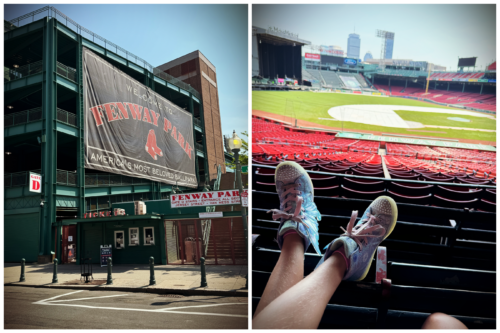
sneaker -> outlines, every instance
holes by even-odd
[[[358,213],[357,211],[353,211],[351,218],[348,224],[347,229],[341,228],[345,233],[325,247],[326,251],[323,257],[319,262],[316,268],[329,258],[336,250],[343,248],[343,252],[348,263],[348,267],[345,273],[343,280],[359,281],[364,279],[368,273],[374,255],[377,248],[382,241],[390,235],[396,224],[398,212],[396,203],[392,198],[385,196],[380,196],[372,202],[363,215],[358,223],[354,226]]]
[[[281,222],[278,231],[277,241],[281,250],[283,243],[283,235],[289,231],[294,230],[304,239],[304,253],[308,248],[311,243],[317,253],[321,254],[319,247],[319,240],[318,225],[317,221],[321,220],[321,216],[314,202],[314,191],[312,181],[304,168],[295,162],[288,161],[280,163],[276,169],[275,177],[276,187],[280,200],[280,209],[273,209],[267,212],[273,212],[273,220],[281,219]]]

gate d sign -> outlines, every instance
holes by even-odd
[[[42,179],[41,175],[34,173],[30,172],[29,191],[32,192],[41,193],[41,185]]]

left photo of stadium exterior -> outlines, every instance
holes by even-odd
[[[73,304],[67,309],[74,313],[80,307],[95,307],[97,312],[112,313],[117,305],[113,297],[129,298],[140,310],[163,314],[158,324],[170,316],[178,323],[171,328],[247,328],[247,175],[241,173],[241,164],[233,162],[245,154],[240,145],[225,146],[223,134],[230,134],[226,128],[238,128],[236,124],[222,124],[220,105],[224,97],[217,84],[227,85],[217,75],[217,63],[212,63],[200,48],[154,67],[145,60],[82,26],[55,7],[48,6],[4,22],[4,281],[7,287],[4,301],[18,302],[5,317],[5,328],[37,328],[37,324],[15,319],[23,307],[21,294],[31,294],[29,304]],[[176,302],[146,302],[139,296],[151,294],[152,299],[166,293]],[[224,9],[245,15],[244,27],[246,31],[247,5]],[[43,307],[53,319],[59,319],[56,310],[64,307]],[[193,299],[208,310],[190,312]],[[34,287],[51,287],[42,295],[32,296]],[[90,328],[109,328],[105,322],[97,318]],[[74,297],[59,288],[74,289],[83,294]],[[162,328],[153,321],[137,327]],[[67,323],[44,328],[76,328]],[[187,308],[183,313],[168,310],[171,306]],[[87,293],[90,304],[77,302]],[[110,305],[95,298],[110,297]],[[211,315],[215,318],[208,323],[202,318]],[[50,303],[49,299],[57,299],[58,303]]]

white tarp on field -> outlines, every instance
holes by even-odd
[[[347,121],[380,126],[400,128],[416,128],[414,124],[410,124],[401,118],[394,110],[414,111],[423,112],[444,113],[458,115],[464,115],[494,119],[493,116],[470,111],[454,110],[438,108],[395,105],[346,105],[330,108],[328,111],[329,115],[337,120]]]

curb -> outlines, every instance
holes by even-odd
[[[130,287],[117,287],[89,286],[71,285],[67,286],[61,285],[35,285],[11,283],[5,283],[4,287],[10,286],[21,287],[43,288],[54,289],[84,290],[97,291],[110,291],[131,292],[135,292],[159,294],[178,294],[186,296],[214,296],[237,297],[248,297],[248,290],[231,290],[209,289],[174,289],[154,288],[146,287],[142,288]]]

